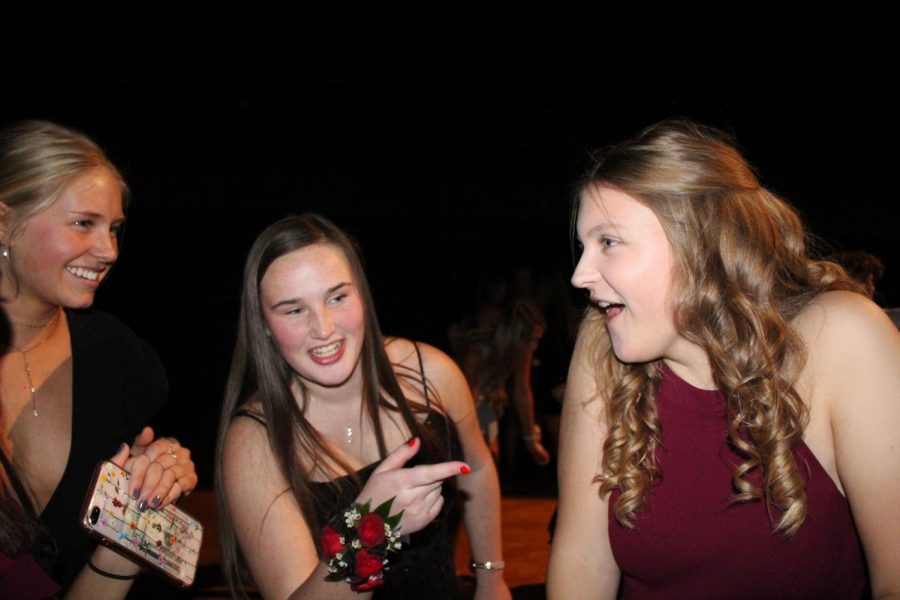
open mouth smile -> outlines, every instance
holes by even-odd
[[[613,318],[622,312],[624,308],[624,304],[605,301],[596,301],[595,305],[607,316],[607,320]]]
[[[311,359],[316,363],[322,365],[327,365],[339,361],[343,354],[345,346],[343,339],[332,343],[311,349],[308,353]]]
[[[95,282],[99,281],[104,271],[99,271],[82,267],[67,266],[65,271],[75,276],[84,279]]]

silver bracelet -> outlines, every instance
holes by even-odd
[[[531,429],[530,434],[523,432],[521,437],[524,441],[528,442],[535,441],[540,443],[542,438],[542,432],[539,424],[534,424]]]
[[[473,569],[491,570],[502,570],[505,566],[505,561],[489,561],[481,563],[474,561],[470,564]]]

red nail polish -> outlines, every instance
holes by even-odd
[[[418,438],[417,437],[413,437],[408,443],[408,445],[410,448],[414,447]]]
[[[471,470],[467,465],[463,465],[459,467],[459,472],[462,474],[468,474],[472,471]]]

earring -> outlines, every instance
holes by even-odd
[[[0,248],[0,254],[3,258],[8,259],[9,257],[9,247],[7,246],[2,246],[2,248]]]

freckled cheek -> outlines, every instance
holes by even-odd
[[[357,304],[341,314],[335,320],[339,322],[342,329],[346,332],[351,332],[359,336],[363,336],[365,329],[365,317],[363,308],[361,304]]]
[[[283,355],[287,355],[295,352],[301,349],[307,338],[308,328],[304,325],[296,322],[288,323],[277,321],[267,321],[269,330],[273,341]]]

